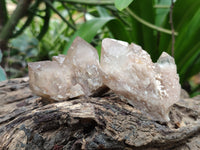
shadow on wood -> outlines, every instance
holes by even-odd
[[[28,85],[28,78],[22,78],[3,82],[0,82],[0,149],[7,150],[7,149],[14,150],[22,149],[33,150],[73,150],[86,149],[90,150],[101,149],[110,149],[119,150],[123,149],[130,150],[196,150],[200,149],[200,96],[193,99],[186,98],[182,99],[171,108],[170,115],[171,122],[164,124],[150,120],[143,115],[138,110],[131,106],[114,94],[109,92],[99,97],[92,97],[88,98],[84,97],[61,102],[53,103],[43,100],[39,97],[33,95]]]

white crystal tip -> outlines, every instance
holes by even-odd
[[[163,52],[159,58],[157,62],[157,63],[162,64],[167,64],[165,63],[170,64],[175,64],[174,58],[169,55],[168,53],[164,52]]]

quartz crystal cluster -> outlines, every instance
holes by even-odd
[[[157,63],[153,63],[150,57],[150,55],[139,46],[135,44],[129,44],[125,42],[107,38],[102,41],[101,62],[101,66],[103,73],[103,79],[105,84],[116,93],[127,99],[129,103],[133,105],[139,109],[153,119],[163,121],[169,121],[168,112],[169,114],[169,107],[179,100],[180,94],[180,89],[179,78],[177,74],[176,67],[174,60],[171,56],[164,52],[162,54],[158,60]]]
[[[152,119],[162,121],[169,121],[168,115],[170,106],[179,100],[180,94],[180,89],[179,78],[176,71],[176,66],[173,58],[164,52],[155,64],[151,61],[150,55],[139,46],[135,44],[129,44],[125,42],[107,38],[102,41],[101,60],[99,65],[99,58],[96,49],[79,37],[77,37],[72,44],[66,56],[64,55],[54,56],[52,61],[46,61],[29,63],[29,68],[30,86],[34,93],[41,96],[58,101],[80,96],[91,96],[105,85],[115,92],[117,94],[128,101],[132,105]]]
[[[84,95],[89,96],[93,94],[97,90],[102,87],[102,77],[100,73],[99,58],[98,54],[95,48],[85,41],[79,37],[77,37],[72,44],[68,51],[67,56],[64,55],[54,56],[51,61],[43,61],[39,62],[29,63],[29,67],[30,87],[34,93],[40,96],[55,100],[57,101],[80,96]]]

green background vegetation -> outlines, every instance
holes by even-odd
[[[155,62],[163,51],[165,51],[174,56],[182,87],[186,89],[192,95],[199,94],[200,85],[198,79],[193,77],[200,72],[200,0],[176,0],[173,4],[171,0],[84,0],[0,0],[0,60],[2,68],[0,66],[0,80],[6,80],[5,70],[8,78],[27,76],[27,62],[45,60],[49,59],[53,56],[61,53],[66,54],[68,49],[76,36],[81,37],[95,46],[100,54],[101,44],[101,40],[106,37],[109,37],[124,41],[137,43],[150,54],[153,61]]]

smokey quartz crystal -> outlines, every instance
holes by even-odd
[[[51,59],[54,61],[43,61],[39,62],[29,63],[29,67],[30,87],[34,93],[40,96],[58,101],[61,100],[66,100],[66,99],[85,95],[86,97],[91,95],[102,86],[102,77],[100,73],[99,59],[98,54],[95,48],[85,41],[79,37],[77,37],[72,44],[68,51],[67,56],[63,55],[55,56]]]
[[[125,42],[107,38],[102,41],[101,62],[101,66],[103,73],[103,81],[105,85],[106,85],[116,93],[126,99],[132,105],[139,109],[148,116],[152,119],[162,121],[169,121],[168,115],[170,106],[179,100],[180,96],[180,89],[179,78],[176,70],[176,66],[173,58],[164,52],[162,54],[158,60],[157,63],[153,63],[150,57],[150,55],[139,46],[135,44],[129,44]]]
[[[77,37],[72,44],[66,55],[53,56],[52,61],[45,61],[29,63],[29,67],[30,87],[34,93],[40,96],[58,101],[81,96],[90,96],[103,87],[107,86],[116,94],[138,109],[151,119],[165,122],[170,120],[168,115],[171,106],[179,100],[180,96],[180,89],[179,78],[174,60],[171,56],[164,52],[161,55],[157,62],[153,63],[150,57],[150,55],[139,46],[133,43],[129,44],[126,42],[107,38],[102,41],[101,60],[99,64],[99,57],[95,48],[79,37]]]

